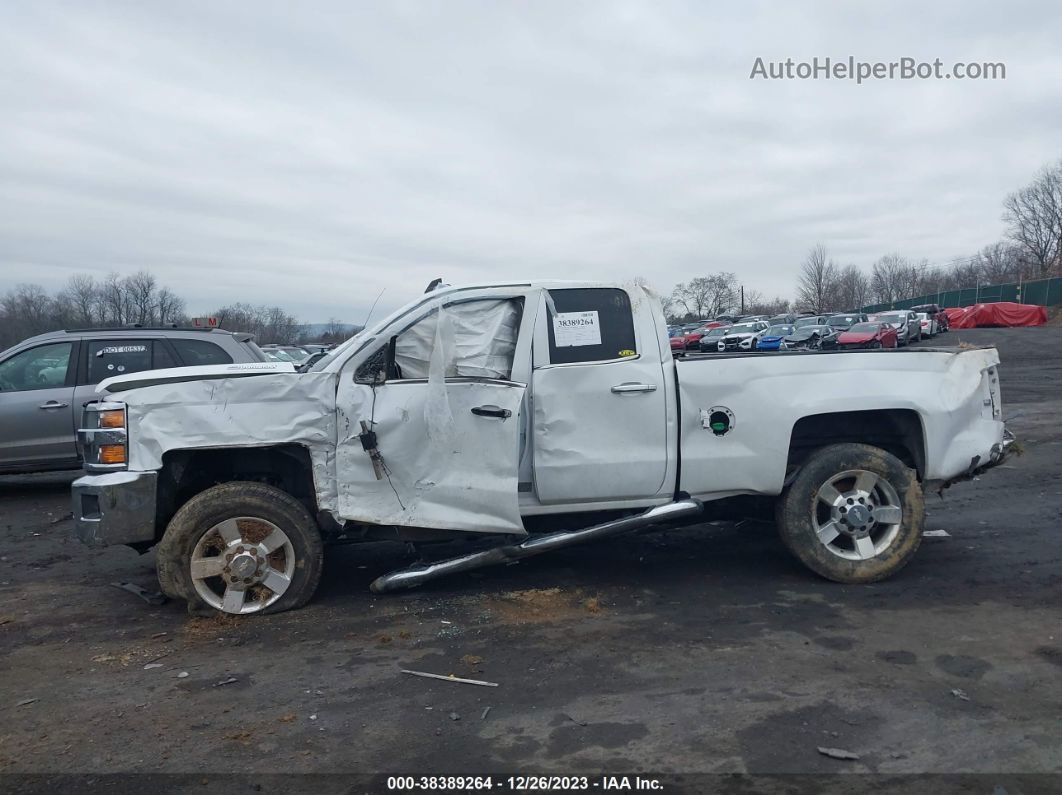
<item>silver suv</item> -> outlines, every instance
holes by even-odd
[[[187,366],[267,361],[250,334],[229,332],[218,329],[136,328],[60,330],[32,337],[0,353],[0,473],[25,472],[76,468],[81,465],[74,435],[85,404],[96,399],[95,386],[107,377],[147,370]]]

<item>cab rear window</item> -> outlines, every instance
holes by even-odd
[[[551,363],[575,363],[613,360],[637,355],[632,310],[628,294],[623,290],[615,288],[575,288],[549,290],[556,312],[548,323],[549,357]]]

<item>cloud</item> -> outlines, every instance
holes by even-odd
[[[73,272],[151,269],[198,310],[237,300],[285,305],[310,322],[333,316],[357,322],[382,288],[381,310],[413,298],[436,275],[454,283],[517,278],[649,279],[661,289],[709,270],[736,270],[748,286],[769,294],[792,294],[796,267],[811,244],[825,242],[839,261],[865,265],[890,250],[939,262],[972,252],[1001,235],[1000,202],[1044,163],[1057,159],[1062,107],[1057,4],[890,4],[887,8],[830,4],[753,4],[711,9],[700,3],[306,3],[185,3],[177,4],[7,4],[0,12],[0,111],[0,290],[24,280],[57,287]],[[869,82],[749,80],[753,61],[850,56],[865,60],[923,59],[1004,61],[1006,81]]]

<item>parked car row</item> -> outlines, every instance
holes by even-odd
[[[892,310],[869,315],[862,312],[741,317],[721,316],[709,321],[670,327],[668,331],[672,353],[678,357],[690,352],[711,353],[720,352],[894,348],[908,345],[947,331],[947,316],[937,305],[927,305],[910,310]]]

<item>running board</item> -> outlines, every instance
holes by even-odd
[[[576,531],[563,531],[532,538],[520,544],[499,546],[484,551],[437,562],[429,565],[399,571],[384,575],[373,581],[370,587],[374,593],[383,593],[418,586],[426,581],[450,574],[493,565],[499,565],[588,541],[601,539],[671,521],[693,518],[703,512],[703,504],[698,500],[690,498],[649,509],[642,513]]]

